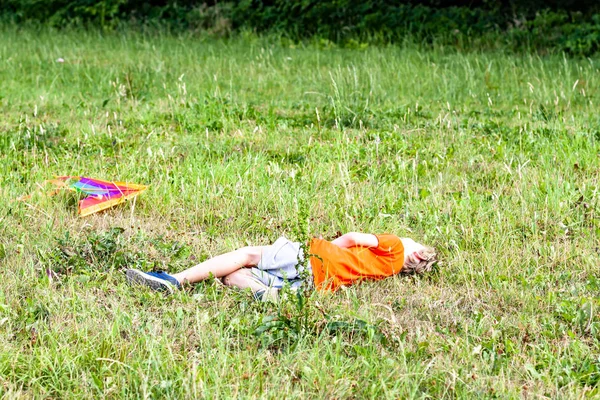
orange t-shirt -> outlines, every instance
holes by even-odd
[[[343,285],[348,285],[363,279],[369,279],[378,280],[391,276],[400,272],[404,263],[404,248],[402,242],[397,236],[389,234],[375,235],[378,240],[378,246],[369,248],[360,246],[342,248],[328,241],[321,239],[312,239],[309,248],[309,254],[314,280],[315,288],[323,290],[336,290]]]

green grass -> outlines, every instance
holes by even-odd
[[[219,398],[296,397],[339,398],[541,397],[566,398],[599,396],[600,369],[599,182],[600,160],[600,60],[487,52],[460,53],[448,48],[389,47],[348,50],[282,46],[277,40],[247,36],[220,42],[211,38],[158,35],[4,30],[0,30],[0,392],[6,397],[125,397]],[[292,297],[278,306],[253,302],[250,295],[206,283],[168,297],[127,287],[122,270],[128,267],[179,270],[205,258],[247,244],[268,244],[282,234],[297,240],[351,230],[398,233],[437,247],[442,261],[434,273],[419,278],[399,277],[349,288],[333,295],[313,294],[305,304]],[[78,218],[74,194],[46,197],[38,185],[54,175],[83,175],[149,184],[151,188],[136,201],[87,218]],[[32,193],[25,203],[14,199]]]

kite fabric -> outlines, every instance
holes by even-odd
[[[57,186],[87,194],[89,196],[79,201],[79,214],[83,217],[109,208],[135,197],[147,189],[147,186],[137,184],[121,182],[111,182],[85,177],[63,176],[49,181]]]

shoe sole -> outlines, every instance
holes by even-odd
[[[143,285],[151,288],[156,291],[167,292],[171,295],[174,291],[172,285],[164,280],[148,275],[141,271],[134,269],[128,269],[126,272],[126,277],[129,283],[133,285]]]

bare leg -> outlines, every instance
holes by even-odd
[[[255,266],[259,263],[262,253],[268,246],[249,246],[211,258],[197,265],[176,274],[171,275],[181,283],[187,281],[190,283],[195,283],[206,279],[212,274],[214,277],[219,278],[226,276],[244,267]]]
[[[266,290],[267,286],[254,277],[249,269],[244,268],[236,271],[224,277],[223,282],[224,280],[225,285],[237,287],[242,289],[249,288],[255,293],[261,290]]]

